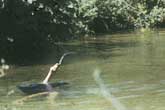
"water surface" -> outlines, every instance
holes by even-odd
[[[71,41],[67,43],[59,43],[65,50],[72,51],[76,51],[78,54],[67,56],[64,60],[63,64],[53,76],[50,81],[54,82],[62,80],[70,83],[69,87],[61,88],[57,88],[57,91],[59,91],[59,95],[55,98],[47,97],[41,97],[33,98],[24,102],[23,104],[13,104],[14,101],[26,96],[16,89],[16,85],[23,83],[41,82],[44,78],[48,71],[51,64],[43,64],[24,66],[11,66],[7,76],[0,79],[0,103],[1,107],[0,110],[59,110],[115,110],[112,104],[108,101],[101,95],[99,86],[96,83],[93,77],[93,74],[96,69],[101,71],[101,77],[104,81],[106,86],[117,99],[129,110],[165,110],[165,73],[164,75],[165,67],[165,30],[160,31],[155,31],[143,33],[136,32],[128,33],[122,33],[111,35],[102,35],[95,37],[87,38],[81,41]],[[55,63],[58,61],[51,57],[47,59]]]

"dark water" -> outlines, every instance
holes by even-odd
[[[76,51],[78,54],[67,56],[64,60],[63,64],[59,69],[53,76],[51,82],[63,80],[70,83],[69,87],[63,88],[57,88],[57,91],[59,91],[59,95],[55,98],[53,94],[47,97],[38,97],[27,100],[21,104],[12,103],[19,99],[25,97],[20,91],[16,89],[16,85],[17,85],[23,82],[29,83],[36,82],[41,82],[44,78],[48,71],[51,65],[44,65],[22,66],[11,66],[8,72],[7,76],[0,79],[0,110],[68,110],[115,110],[113,104],[105,99],[102,95],[99,87],[96,83],[93,77],[94,70],[99,70],[101,73],[102,80],[104,80],[106,86],[111,92],[115,97],[124,106],[129,110],[165,110],[165,73],[165,30],[161,30],[157,31],[151,31],[143,33],[136,32],[130,33],[119,34],[109,35],[102,35],[95,38],[89,38],[82,41],[74,41],[66,43],[59,43],[65,50],[72,51]],[[53,60],[53,58],[48,58],[48,60]]]

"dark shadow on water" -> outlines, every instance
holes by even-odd
[[[55,46],[50,50],[46,52],[42,55],[38,55],[41,53],[36,54],[30,53],[29,54],[27,57],[25,56],[11,60],[9,59],[8,63],[20,66],[34,65],[47,64],[52,64],[56,63],[65,52],[76,52],[76,54],[72,55],[67,55],[68,59],[73,59],[76,57],[96,57],[100,59],[105,59],[111,57],[121,56],[124,54],[120,53],[113,53],[113,51],[119,50],[123,48],[132,47],[136,46],[137,44],[137,42],[131,41],[121,41],[115,42],[110,40],[110,38],[109,37],[108,41],[104,40],[103,41],[98,39],[94,40],[79,41],[79,40],[73,42],[67,43],[55,44]],[[71,61],[69,62],[74,62],[72,61]],[[76,44],[73,43],[75,42]],[[66,57],[65,59],[67,59]],[[20,53],[21,55],[21,52]],[[29,56],[31,57],[28,57]]]
[[[74,55],[73,54],[73,58],[76,57],[97,57],[99,59],[104,59],[108,57],[115,57],[124,55],[121,53],[113,53],[113,51],[117,51],[123,48],[133,47],[137,46],[137,42],[107,42],[109,43],[103,42],[94,42],[90,43],[82,43],[78,45],[62,45],[65,49],[69,51],[74,51],[78,53]],[[70,57],[72,57],[72,56],[71,54]]]

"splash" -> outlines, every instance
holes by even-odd
[[[118,110],[128,110],[115,96],[110,92],[112,91],[109,91],[107,87],[105,85],[103,81],[100,77],[100,75],[101,71],[97,69],[94,71],[94,75],[93,73],[94,77],[95,81],[96,81],[100,88],[101,92],[101,93],[105,99],[106,99],[110,102],[111,102],[115,109]]]

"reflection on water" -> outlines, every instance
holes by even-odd
[[[106,86],[118,100],[130,110],[165,110],[164,104],[165,102],[165,73],[164,75],[165,67],[165,32],[163,31],[156,31],[158,32],[138,33],[120,34],[99,36],[95,38],[86,39],[82,41],[74,41],[66,43],[62,43],[58,44],[63,46],[66,50],[75,51],[78,53],[76,55],[68,56],[64,61],[58,72],[53,75],[51,82],[59,81],[62,80],[67,81],[71,84],[66,88],[59,88],[55,89],[60,93],[56,98],[48,97],[38,97],[27,100],[24,104],[20,105],[16,105],[11,102],[16,100],[25,97],[15,86],[23,82],[29,83],[36,82],[41,82],[44,78],[51,65],[16,66],[12,66],[8,73],[8,75],[0,79],[0,110],[56,110],[54,109],[61,110],[114,110],[112,103],[109,103],[106,99],[102,97],[100,89],[96,83],[93,78],[93,72],[96,68],[100,69],[102,73],[101,76],[104,81]]]

